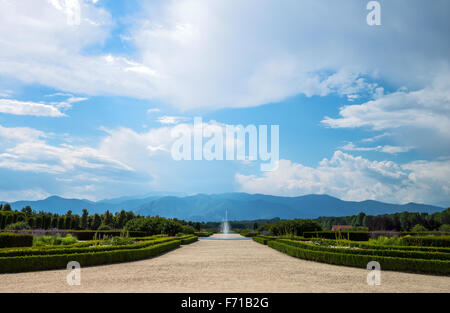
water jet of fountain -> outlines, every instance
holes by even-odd
[[[227,209],[226,211],[225,218],[221,225],[221,233],[226,234],[224,235],[228,235],[230,230],[230,225],[228,221],[227,214]]]

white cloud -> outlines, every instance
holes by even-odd
[[[27,101],[21,101],[9,99],[0,99],[0,113],[19,115],[45,116],[54,117],[60,117],[65,115],[55,106],[46,104]]]
[[[179,123],[185,121],[189,120],[191,118],[176,116],[162,116],[157,119],[159,123],[163,124],[174,125]]]
[[[345,200],[359,201],[369,199],[398,203],[416,202],[441,203],[448,201],[450,194],[450,187],[448,179],[450,172],[450,160],[428,161],[417,161],[401,165],[395,163],[391,161],[371,161],[358,156],[353,156],[337,150],[331,159],[323,159],[316,168],[309,167],[286,160],[280,160],[279,167],[276,171],[264,173],[260,176],[236,174],[236,181],[243,192],[272,194],[273,195],[297,196],[307,194],[329,194]]]
[[[372,147],[364,147],[356,146],[354,143],[350,142],[345,145],[339,148],[339,149],[347,151],[378,151],[391,154],[403,153],[411,151],[415,147],[407,146],[393,146],[389,145]]]
[[[358,105],[351,105],[345,106],[340,109],[340,118],[334,118],[326,117],[321,123],[333,128],[347,128],[368,127],[374,130],[394,130],[400,128],[424,129],[433,131],[436,134],[444,137],[450,140],[450,96],[450,75],[446,74],[438,78],[430,85],[423,89],[410,92],[402,90],[386,95],[374,100]]]
[[[134,58],[110,55],[89,55],[84,49],[94,45],[101,45],[110,35],[114,24],[109,13],[91,1],[80,1],[81,15],[80,26],[68,26],[66,14],[44,0],[5,1],[0,1],[0,39],[2,46],[0,53],[0,73],[30,83],[35,82],[61,90],[90,95],[108,94],[162,100],[182,109],[234,107],[253,106],[281,100],[300,93],[310,96],[335,93],[354,101],[364,94],[382,95],[382,88],[370,83],[373,78],[383,80],[395,86],[422,87],[442,68],[448,65],[449,46],[445,29],[448,22],[440,13],[449,7],[445,1],[433,6],[416,1],[406,7],[400,0],[383,3],[383,10],[395,13],[395,20],[385,19],[382,28],[369,27],[365,23],[366,10],[360,1],[330,2],[317,4],[316,0],[291,1],[281,4],[268,0],[230,1],[183,0],[158,3],[144,3],[137,16],[128,17],[133,23],[120,37],[125,38],[137,47]],[[433,18],[424,23],[414,23],[425,13]],[[422,49],[409,49],[419,39]]]
[[[147,110],[148,115],[149,114],[154,113],[159,113],[161,110],[158,108],[151,108]]]
[[[25,127],[17,128],[8,128],[0,125],[0,137],[2,140],[0,146],[0,168],[5,168],[14,170],[58,174],[67,173],[76,169],[80,169],[90,171],[107,169],[121,171],[133,171],[132,167],[103,154],[96,149],[89,147],[67,145],[69,144],[52,145],[46,142],[48,135],[41,131]]]

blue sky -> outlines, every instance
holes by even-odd
[[[285,1],[201,1],[23,0],[2,0],[0,8],[0,200],[39,199],[54,195],[95,200],[130,195],[142,195],[156,190],[186,193],[216,193],[236,191],[292,196],[314,193],[331,195],[347,200],[373,199],[398,203],[417,202],[448,206],[450,193],[450,94],[449,41],[450,23],[445,14],[450,8],[448,1],[380,1],[382,26],[368,26],[366,1],[354,0],[342,2],[323,0]],[[174,161],[169,151],[173,141],[171,130],[192,125],[194,117],[201,117],[206,125],[280,125],[280,160],[276,170],[262,173],[259,161]]]

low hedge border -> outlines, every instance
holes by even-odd
[[[342,253],[364,255],[373,255],[382,256],[403,258],[422,259],[429,259],[450,260],[450,253],[433,253],[417,251],[394,250],[388,249],[389,250],[375,249],[362,249],[336,248],[319,246],[311,243],[305,243],[298,241],[280,239],[279,241],[292,246],[312,250],[330,252],[338,253]]]
[[[22,234],[4,233],[0,233],[0,248],[19,247],[31,247],[33,244],[33,236],[28,234]]]
[[[139,249],[147,247],[153,245],[176,240],[175,238],[160,238],[162,239],[151,240],[139,243],[128,245],[106,246],[75,247],[71,247],[67,248],[63,246],[56,246],[60,248],[48,249],[41,249],[37,248],[33,249],[21,249],[4,251],[0,251],[0,257],[30,256],[35,255],[52,255],[65,254],[88,253],[95,253],[100,252],[120,250],[133,249]]]
[[[425,246],[430,247],[428,246],[435,247],[450,247],[450,236],[415,236],[413,237],[404,237],[400,239],[400,243],[405,246]]]
[[[260,243],[261,244],[267,245],[268,241],[276,239],[274,237],[266,236],[258,235],[260,236],[255,236],[251,238],[256,242]]]
[[[178,248],[181,243],[180,239],[171,241],[162,243],[139,249],[129,249],[108,251],[93,253],[83,253],[56,255],[36,255],[30,256],[8,257],[0,258],[0,273],[10,273],[45,270],[66,268],[69,261],[76,261],[80,263],[81,267],[133,261],[154,257],[171,250]]]
[[[303,249],[289,245],[277,240],[268,241],[268,246],[279,251],[298,258],[325,263],[363,268],[365,268],[370,261],[376,261],[380,263],[382,270],[391,270],[418,273],[445,275],[450,275],[450,261],[436,260],[410,259],[368,255],[361,255],[341,253],[336,253]]]
[[[344,240],[340,242],[351,247],[358,247],[368,249],[401,250],[415,251],[432,252],[439,252],[450,253],[450,248],[440,247],[431,247],[409,246],[383,245],[380,245],[362,242],[357,242]],[[335,245],[337,243],[335,240],[331,240],[319,238],[313,238],[310,240],[318,240],[322,241],[331,245]]]
[[[198,237],[196,236],[191,235],[189,236],[185,236],[177,238],[179,240],[180,240],[182,245],[187,245],[192,243],[198,241]]]
[[[210,232],[195,232],[194,235],[198,237],[209,237],[214,233]]]

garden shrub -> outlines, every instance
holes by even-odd
[[[252,232],[244,231],[239,234],[244,237],[248,237],[250,238],[258,235],[260,233],[254,232]]]
[[[31,247],[33,244],[33,236],[28,234],[20,234],[4,233],[0,233],[0,248],[15,247]]]
[[[382,249],[352,249],[344,247],[333,247],[321,246],[311,243],[306,243],[298,241],[286,240],[278,240],[281,242],[292,246],[297,247],[304,249],[320,251],[339,253],[366,255],[386,256],[393,257],[405,258],[426,259],[431,259],[450,260],[450,253],[432,253],[420,251],[395,250],[391,249],[384,250]]]
[[[450,275],[450,261],[440,260],[409,259],[405,258],[379,256],[371,255],[363,255],[344,253],[336,253],[332,252],[318,251],[296,247],[277,240],[268,241],[268,246],[286,254],[303,259],[326,263],[340,265],[350,266],[362,268],[366,268],[367,264],[371,261],[376,261],[380,263],[382,270],[390,270],[410,272],[446,275]]]
[[[194,235],[198,237],[208,237],[212,235],[214,233],[210,232],[195,232]]]
[[[97,252],[95,253],[91,252],[70,254],[44,255],[21,256],[13,257],[0,257],[0,273],[8,273],[34,271],[66,268],[69,261],[78,261],[82,267],[132,261],[153,257],[174,249],[180,246],[180,240],[173,240],[171,241],[162,243],[138,249],[122,249],[110,251]]]
[[[412,237],[404,237],[400,239],[400,244],[406,246],[416,246],[437,247],[450,247],[450,236],[414,236]]]
[[[70,230],[67,232],[78,238],[78,240],[93,240],[96,235],[98,239],[99,238],[103,238],[105,236],[113,237],[116,236],[120,236],[124,233],[123,231],[113,230],[98,231],[86,230]],[[147,233],[138,231],[128,231],[129,237],[143,237],[147,235]]]
[[[337,239],[341,239],[346,240],[344,239],[355,241],[368,241],[369,239],[369,232],[365,231],[317,231],[313,232],[304,232],[303,236],[306,238],[314,238]]]

